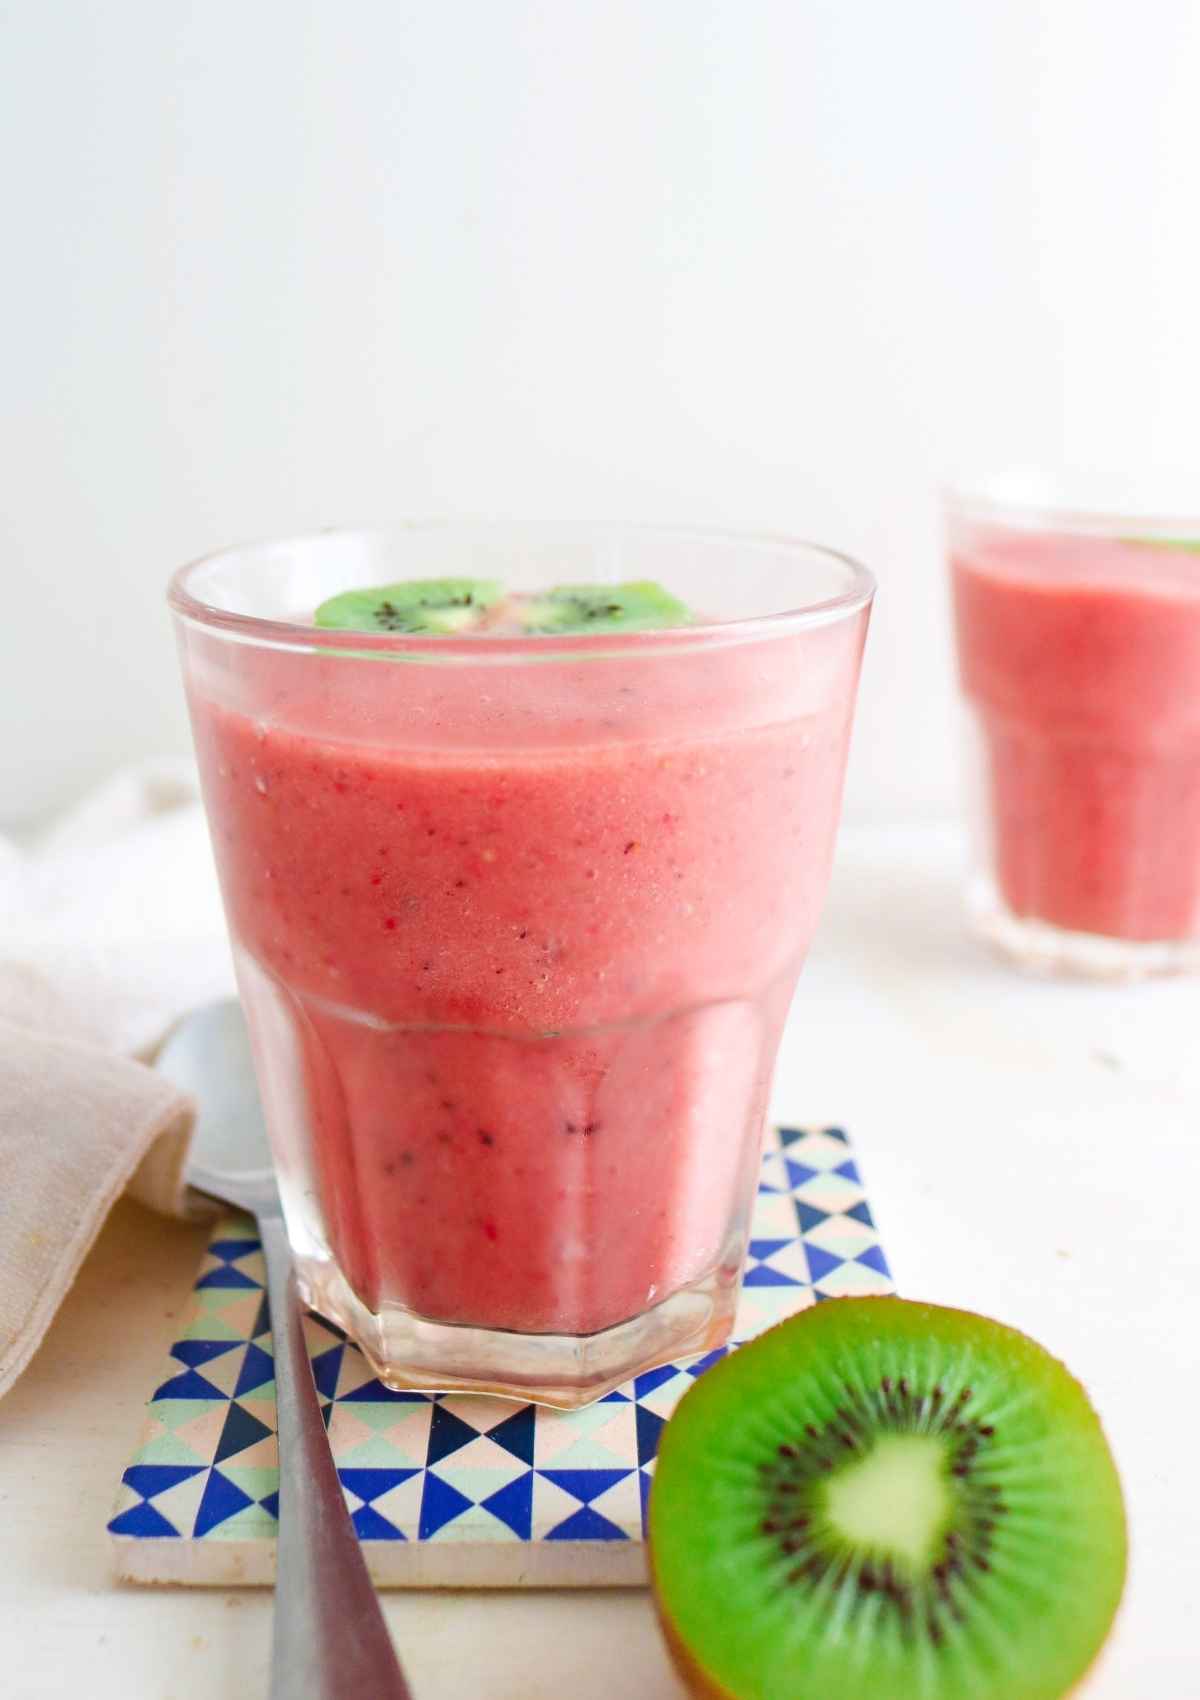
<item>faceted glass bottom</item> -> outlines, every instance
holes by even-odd
[[[665,1363],[702,1355],[724,1344],[732,1330],[739,1294],[743,1245],[740,1240],[716,1269],[637,1316],[591,1335],[528,1334],[433,1322],[395,1304],[374,1312],[355,1294],[332,1260],[301,1255],[295,1260],[301,1295],[310,1307],[339,1326],[361,1348],[378,1379],[395,1390],[486,1393],[566,1410],[586,1406],[639,1374]]]
[[[1017,916],[1005,903],[991,877],[977,874],[968,894],[968,917],[973,932],[1007,960],[1026,972],[1047,976],[1094,980],[1129,981],[1200,972],[1200,939],[1134,941],[1062,929],[1034,918]]]

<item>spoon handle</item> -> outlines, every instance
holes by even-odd
[[[311,1372],[289,1247],[281,1217],[265,1212],[259,1223],[266,1264],[274,1347],[280,1477],[280,1498],[270,1698],[276,1700],[411,1700],[342,1495]]]

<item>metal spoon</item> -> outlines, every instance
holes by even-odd
[[[303,1333],[301,1312],[242,1012],[232,999],[191,1012],[171,1033],[157,1058],[157,1069],[198,1102],[197,1124],[185,1177],[193,1187],[255,1215],[264,1251],[274,1348],[280,1483],[280,1498],[270,1698],[283,1700],[413,1700],[400,1668],[345,1503],[322,1419]]]

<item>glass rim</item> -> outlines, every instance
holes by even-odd
[[[1191,512],[1154,503],[1106,506],[1056,499],[1047,492],[1047,499],[1037,499],[1034,488],[1021,495],[1010,474],[998,474],[991,478],[945,481],[938,489],[944,514],[948,517],[991,520],[1021,529],[1051,529],[1074,532],[1134,531],[1156,535],[1187,534],[1200,535],[1200,510]]]
[[[669,653],[771,639],[846,619],[870,605],[878,586],[874,573],[855,558],[839,550],[783,533],[751,532],[683,525],[624,522],[536,521],[513,519],[433,517],[402,520],[388,527],[331,527],[229,546],[195,558],[176,569],[168,581],[167,602],[175,618],[235,641],[276,649],[337,654],[341,657],[406,654],[448,662],[527,662],[602,654]],[[370,539],[425,531],[554,536],[690,540],[787,552],[797,560],[815,556],[844,570],[848,582],[842,590],[774,613],[704,621],[652,631],[490,636],[358,632],[240,613],[200,599],[190,588],[191,577],[220,562],[333,540]]]

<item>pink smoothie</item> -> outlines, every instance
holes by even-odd
[[[1032,533],[980,527],[957,541],[953,571],[961,677],[980,728],[996,878],[1009,910],[1067,930],[1133,941],[1179,941],[1200,935],[1200,554],[1088,535]]]
[[[635,1316],[730,1258],[739,1260],[778,1035],[827,882],[864,618],[790,641],[676,660],[610,659],[564,667],[475,670],[260,654],[192,674],[192,708],[206,797],[245,997],[263,1049],[290,1056],[304,1088],[292,1098],[293,1189],[304,1193],[312,1230],[372,1312],[394,1304],[436,1321],[559,1334],[588,1334]]]

